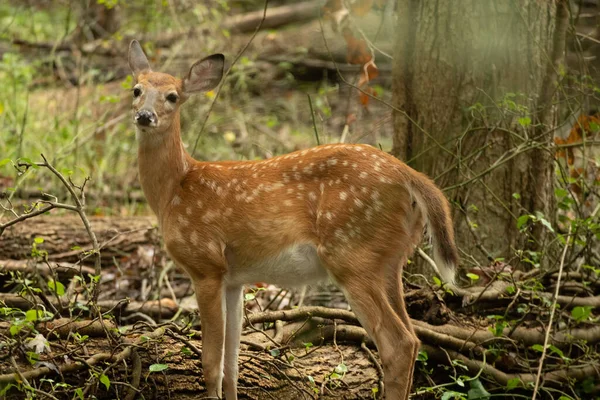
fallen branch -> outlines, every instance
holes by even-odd
[[[119,362],[130,357],[132,352],[132,348],[151,339],[156,339],[164,335],[165,328],[161,327],[152,332],[145,334],[129,345],[123,350],[117,354],[111,353],[99,353],[83,361],[76,361],[72,363],[61,365],[58,369],[58,373],[62,374],[66,374],[90,367],[104,361]],[[50,374],[56,373],[56,371],[47,367],[39,367],[32,370],[20,372],[20,375],[26,379],[37,379]],[[20,376],[14,371],[9,373],[0,375],[0,383],[11,383],[16,381]]]

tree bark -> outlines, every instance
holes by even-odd
[[[562,50],[555,51],[557,5],[553,2],[493,0],[452,2],[401,0],[398,4],[399,23],[393,71],[393,86],[395,106],[405,112],[394,112],[395,132],[393,153],[433,178],[455,205],[454,219],[458,246],[481,262],[487,262],[492,257],[510,257],[516,249],[526,248],[525,237],[517,230],[516,221],[519,216],[539,211],[552,221],[553,209],[552,158],[544,147],[551,139],[551,135],[538,135],[539,131],[550,132],[554,122],[554,110],[540,97],[549,91],[551,101],[555,86],[556,62],[562,60]],[[533,250],[542,249],[544,232],[539,230]],[[544,109],[543,127],[532,129]],[[529,118],[532,123],[528,128],[526,122],[522,118]]]

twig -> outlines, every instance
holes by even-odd
[[[317,145],[320,145],[320,142],[316,124],[312,102],[310,95],[310,94],[307,93],[307,96],[311,114],[312,122],[313,127],[317,143]]]
[[[384,399],[384,391],[385,389],[383,379],[384,374],[383,369],[381,365],[375,357],[371,350],[367,347],[364,341],[361,344],[361,348],[368,356],[371,361],[374,365],[377,371],[378,375],[378,382],[380,390],[380,394],[379,398]]]
[[[535,384],[533,393],[532,400],[535,400],[538,390],[540,378],[541,378],[543,363],[546,353],[546,349],[548,345],[554,314],[557,303],[560,285],[565,258],[569,245],[571,226],[569,226],[569,229],[566,242],[562,255],[557,279],[555,292],[554,296],[554,300],[551,307],[549,321],[544,340],[544,344],[541,357],[540,358],[537,375],[535,380]]]

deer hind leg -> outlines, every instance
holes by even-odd
[[[379,351],[383,366],[386,400],[406,400],[410,392],[412,377],[411,373],[415,355],[418,348],[418,339],[396,312],[389,301],[386,291],[386,284],[385,263],[380,262],[380,257],[365,258],[364,253],[348,255],[348,257],[329,257],[324,261],[333,276],[343,289],[351,306],[362,325],[373,339]]]
[[[387,296],[390,303],[395,312],[404,324],[414,338],[417,344],[414,349],[413,356],[413,360],[409,374],[411,378],[414,376],[415,363],[417,359],[420,345],[420,342],[416,334],[405,305],[402,281],[402,269],[407,260],[404,258],[398,263],[388,263],[386,270],[386,280],[387,284],[386,289]],[[408,392],[406,398],[408,400]]]
[[[237,400],[238,361],[240,338],[242,328],[243,306],[242,300],[243,294],[243,286],[236,286],[234,287],[227,287],[226,292],[226,323],[225,346],[224,375],[224,386],[225,396],[227,400]]]
[[[194,286],[198,303],[201,321],[202,341],[202,366],[208,398],[222,398],[223,365],[225,330],[225,299],[222,279],[210,277],[212,278],[194,279]]]

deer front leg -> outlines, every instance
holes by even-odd
[[[224,377],[224,384],[225,396],[227,400],[237,400],[238,359],[239,353],[240,338],[242,327],[243,305],[243,286],[226,287],[226,325],[225,348]]]
[[[214,278],[204,278],[194,283],[195,290],[198,303],[201,321],[202,341],[202,366],[208,397],[221,399],[222,394],[223,368],[224,343],[225,335],[225,299],[222,279]]]

